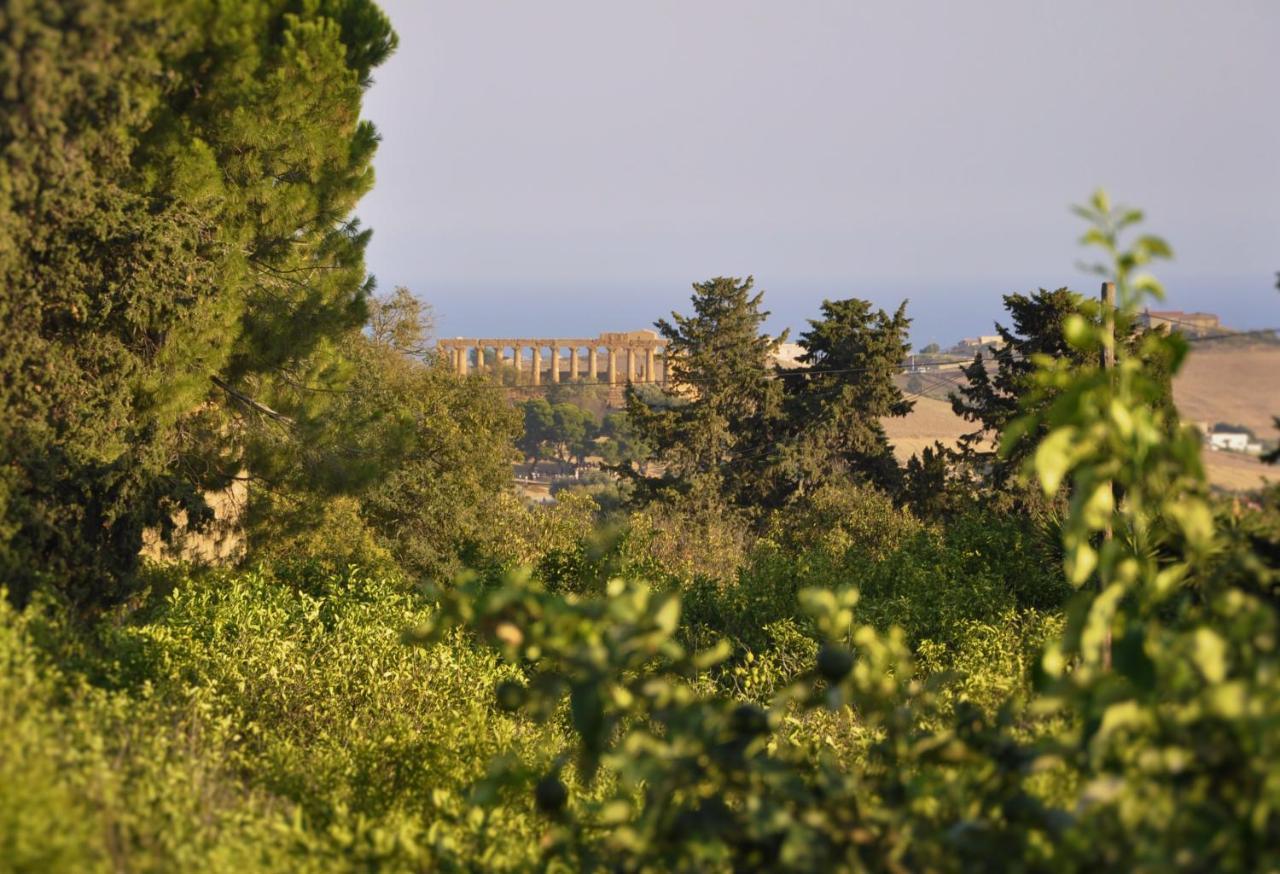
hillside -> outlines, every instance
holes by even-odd
[[[1280,344],[1259,344],[1237,347],[1210,343],[1197,346],[1189,356],[1175,384],[1175,400],[1183,417],[1189,421],[1209,423],[1226,422],[1247,426],[1261,439],[1274,439],[1280,436],[1274,428],[1272,415],[1280,415]]]
[[[1258,344],[1246,346],[1208,346],[1194,349],[1174,385],[1175,402],[1186,421],[1208,423],[1227,422],[1245,425],[1263,439],[1276,439],[1272,416],[1280,414],[1280,344]],[[885,429],[901,461],[938,441],[953,447],[960,436],[973,430],[971,425],[953,414],[948,402],[931,397],[917,397],[914,412],[905,418],[884,420]],[[1227,490],[1245,490],[1258,487],[1268,480],[1280,480],[1280,470],[1248,457],[1222,452],[1205,452],[1205,463],[1211,484]],[[932,386],[944,390],[936,374]]]

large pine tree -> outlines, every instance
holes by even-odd
[[[961,440],[961,454],[988,472],[990,480],[999,488],[1008,487],[1020,469],[1026,454],[1038,440],[1024,441],[1013,455],[1006,459],[996,457],[994,445],[1007,425],[1020,415],[1024,398],[1030,393],[1035,369],[1034,356],[1042,355],[1078,362],[1083,360],[1079,351],[1070,346],[1064,335],[1063,325],[1068,316],[1085,312],[1081,295],[1064,288],[1053,291],[1040,290],[1029,295],[1016,293],[1003,296],[1004,305],[1011,318],[1011,326],[996,323],[994,327],[1002,342],[989,356],[980,351],[962,371],[965,381],[949,398],[955,413],[978,426]]]
[[[977,427],[961,439],[959,454],[967,463],[985,473],[986,481],[998,490],[1024,493],[1015,480],[1029,454],[1033,452],[1045,432],[1045,426],[1018,442],[1005,457],[999,457],[994,448],[1005,428],[1026,411],[1028,402],[1044,408],[1053,400],[1047,392],[1032,392],[1032,378],[1039,355],[1078,364],[1085,362],[1085,353],[1069,344],[1063,331],[1068,316],[1079,315],[1098,324],[1100,308],[1077,293],[1061,287],[1054,291],[1039,290],[1029,295],[1017,293],[1004,296],[1004,306],[1010,315],[1011,325],[994,324],[1003,343],[987,357],[980,352],[962,371],[965,380],[950,397],[953,410]],[[1116,325],[1117,340],[1133,354],[1142,354],[1145,328],[1136,323],[1123,322]],[[1162,403],[1172,408],[1171,362],[1147,359],[1143,365],[1165,385]]]
[[[200,495],[255,459],[253,435],[265,428],[290,427],[303,436],[318,420],[317,391],[343,374],[332,339],[362,322],[368,286],[362,260],[367,236],[349,222],[351,209],[371,183],[370,160],[377,137],[358,112],[371,69],[393,48],[394,37],[383,14],[369,0],[263,1],[230,4],[204,0],[15,0],[0,12],[0,489],[0,575],[19,599],[41,582],[53,583],[80,603],[106,603],[125,593],[145,525],[165,525],[179,507],[196,523],[207,514]]]
[[[823,300],[820,319],[809,321],[810,328],[800,335],[802,369],[786,374],[788,434],[784,451],[780,453],[780,481],[789,493],[802,495],[820,483],[841,479],[865,480],[893,492],[899,487],[900,471],[880,419],[907,415],[913,408],[895,382],[910,349],[908,334],[910,323],[904,302],[892,315],[883,310],[873,311],[871,302],[854,298],[836,301]]]
[[[760,330],[770,313],[761,309],[763,292],[753,292],[753,279],[719,277],[693,285],[693,315],[672,314],[672,319],[654,323],[668,343],[666,353],[670,389],[657,397],[629,388],[626,397],[629,420],[642,441],[650,446],[664,467],[661,476],[644,477],[629,468],[621,469],[637,483],[642,501],[665,489],[675,489],[746,504],[760,492],[782,406],[781,386],[773,377],[771,358],[786,336],[769,337]]]

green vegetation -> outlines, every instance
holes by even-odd
[[[255,477],[277,430],[287,423],[303,442],[326,425],[323,390],[340,387],[346,369],[333,340],[366,320],[365,233],[347,219],[357,201],[371,186],[375,131],[358,116],[363,90],[396,41],[385,16],[368,0],[266,1],[229,5],[201,0],[22,0],[0,17],[0,287],[0,404],[0,574],[20,601],[41,585],[53,585],[84,606],[111,604],[131,591],[144,527],[165,526],[179,509],[197,526],[208,519],[204,490],[224,486],[243,470]]]
[[[362,89],[395,42],[385,17],[365,0],[26,3],[0,17],[0,278],[0,586],[0,871],[969,871],[1252,871],[1280,869],[1280,490],[1228,505],[1208,494],[1194,431],[1177,421],[1168,386],[1189,348],[1178,335],[1135,330],[1135,314],[1159,284],[1138,270],[1171,252],[1156,236],[1124,237],[1142,217],[1097,195],[1081,212],[1119,297],[1112,313],[1066,290],[1006,297],[1013,321],[993,362],[974,362],[954,402],[1000,449],[929,450],[899,466],[880,422],[912,408],[894,381],[907,355],[908,316],[856,299],[827,301],[802,336],[799,368],[778,370],[753,282],[722,277],[694,285],[693,314],[657,322],[672,351],[670,386],[627,390],[627,411],[600,413],[601,396],[569,384],[514,406],[486,376],[459,377],[429,350],[430,315],[406,289],[375,298],[349,211],[368,186],[374,132],[358,119]],[[142,561],[142,530],[199,532],[210,518],[206,491],[247,479],[243,556],[223,567]],[[519,458],[601,466],[538,507],[518,500],[510,478]]]
[[[675,497],[698,502],[723,502],[747,517],[758,518],[766,511],[799,500],[829,481],[867,481],[894,492],[899,486],[900,473],[881,424],[881,417],[906,415],[912,407],[892,380],[909,353],[905,303],[892,316],[862,300],[823,301],[821,314],[799,338],[801,367],[781,373],[769,360],[787,335],[771,338],[759,332],[769,313],[761,309],[763,293],[751,294],[753,281],[721,277],[694,286],[692,317],[673,313],[673,321],[660,320],[655,324],[668,342],[673,388],[658,392],[627,389],[627,416],[632,429],[663,463],[662,473],[647,476],[630,465],[618,469],[635,485],[639,502]]]

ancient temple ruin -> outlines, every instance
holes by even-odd
[[[456,338],[439,340],[437,346],[457,373],[514,371],[517,384],[540,386],[546,378],[551,383],[560,383],[563,379],[616,386],[628,383],[666,383],[666,342],[653,331],[643,331],[602,333],[595,339],[567,338],[544,339],[504,338]]]

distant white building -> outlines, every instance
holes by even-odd
[[[1223,450],[1239,452],[1246,452],[1251,442],[1249,434],[1245,433],[1215,431],[1208,435],[1209,446],[1213,450]]]
[[[958,342],[956,348],[966,350],[985,348],[999,349],[1005,345],[1003,338],[998,335],[981,335],[977,337],[964,338]]]

